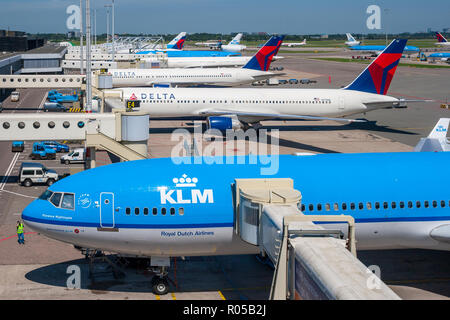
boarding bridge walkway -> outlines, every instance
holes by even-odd
[[[114,56],[114,61],[133,61],[143,59],[167,59],[167,54],[162,52],[158,53],[152,54],[136,54],[132,53],[116,54]],[[92,61],[112,61],[113,55],[104,53],[94,53],[90,55]],[[80,60],[80,54],[73,53],[69,53],[64,56],[65,60]],[[82,59],[86,59],[86,53]]]
[[[52,89],[57,88],[82,88],[85,82],[85,75],[0,75],[0,88],[10,89],[23,88],[48,88]]]
[[[13,141],[18,140],[23,141],[27,140],[31,141],[48,140],[70,140],[85,141],[86,147],[108,150],[125,161],[141,159],[147,158],[147,147],[149,118],[148,114],[141,112],[134,112],[116,111],[108,114],[96,113],[78,113],[46,114],[42,113],[12,114],[0,114],[0,141]]]
[[[261,254],[271,261],[275,267],[270,296],[271,300],[384,300],[399,300],[400,298],[370,270],[359,261],[356,256],[355,223],[353,217],[341,215],[337,216],[324,215],[316,216],[304,215],[299,209],[301,201],[301,193],[293,188],[293,179],[235,179],[235,209],[237,213],[237,232],[243,240],[260,248]],[[335,226],[336,230],[326,229],[315,223],[320,222]],[[348,226],[345,232],[336,226]]]

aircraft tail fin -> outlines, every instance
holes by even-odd
[[[441,33],[437,32],[436,31],[436,35],[439,43],[443,43],[448,42],[447,40]]]
[[[278,52],[284,38],[284,36],[272,36],[265,44],[264,46],[260,48],[258,52],[249,60],[247,64],[243,66],[243,68],[256,70],[263,71],[268,71],[273,58]]]
[[[172,41],[167,44],[167,48],[170,49],[175,49],[182,50],[182,48],[183,48],[186,36],[186,32],[182,32],[176,36]]]
[[[343,89],[352,90],[385,95],[387,92],[396,70],[407,42],[407,39],[394,39],[383,51],[353,82]]]
[[[349,42],[356,42],[355,38],[349,33],[346,33],[347,39]]]
[[[419,142],[414,149],[414,151],[419,152],[431,152],[446,151],[450,151],[450,145],[447,140],[447,135],[448,129],[450,122],[450,118],[441,118],[430,133],[426,138],[421,138]]]
[[[239,45],[240,43],[240,41],[243,35],[242,33],[238,33],[229,43],[229,45]]]

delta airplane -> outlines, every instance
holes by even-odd
[[[384,108],[390,108],[400,106],[408,101],[386,95],[400,59],[407,40],[394,40],[353,82],[343,89],[291,89],[215,88],[123,88],[119,90],[123,100],[140,100],[140,109],[149,113],[151,117],[183,117],[202,116],[206,117],[208,127],[221,130],[247,128],[251,125],[258,129],[260,121],[274,118],[291,119],[326,119],[322,117],[342,117]],[[261,56],[252,60],[248,63],[260,64],[263,60]],[[350,121],[355,120],[333,118],[333,120]],[[115,107],[123,107],[123,102]]]
[[[434,44],[440,46],[450,46],[450,42],[446,41],[448,40],[441,34],[442,33],[436,32],[436,34],[438,41],[438,42]]]
[[[284,43],[281,45],[289,47],[303,46],[307,44],[306,41],[306,37],[302,42],[296,43],[291,43],[293,42],[288,43]]]
[[[111,69],[108,71],[112,74],[113,86],[117,87],[130,86],[151,86],[157,84],[166,84],[174,86],[180,86],[205,84],[212,85],[234,85],[253,82],[270,78],[279,74],[268,72],[272,59],[277,53],[282,42],[284,36],[274,36],[241,68],[193,68],[187,69],[183,68],[169,69]]]
[[[346,33],[347,39],[348,41],[345,42],[346,45],[352,47],[352,46],[356,46],[361,44],[361,41],[357,41],[350,33]]]
[[[117,163],[88,170],[65,178],[55,183],[22,211],[22,218],[26,226],[48,237],[80,247],[143,257],[151,257],[151,263],[157,267],[157,275],[151,280],[155,294],[164,294],[168,292],[167,270],[171,257],[247,254],[259,254],[260,248],[241,239],[236,229],[239,213],[233,210],[233,184],[237,178],[291,178],[294,182],[294,188],[302,193],[301,209],[305,215],[350,215],[355,218],[357,246],[358,250],[419,248],[423,249],[450,250],[450,196],[446,186],[450,178],[450,172],[437,164],[450,163],[450,153],[445,152],[351,154],[321,154],[308,156],[272,155],[269,161],[251,161],[250,157],[208,157],[151,159]],[[339,224],[323,224],[323,228],[340,229],[345,233],[347,226]],[[261,170],[273,165],[276,169],[273,175],[263,175]]]
[[[222,45],[220,41],[219,45],[219,49],[223,50],[221,51],[235,52],[239,52],[245,50],[247,47],[245,45],[241,45],[240,42],[241,39],[243,35],[242,33],[238,33],[228,44],[229,45]]]

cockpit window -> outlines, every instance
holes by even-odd
[[[61,208],[65,209],[69,209],[73,210],[74,208],[74,194],[65,193],[61,204]]]
[[[47,190],[43,193],[42,193],[40,197],[38,198],[42,200],[48,200],[52,195],[54,193],[49,190]]]
[[[50,198],[50,202],[57,207],[59,207],[62,195],[62,193],[54,193],[52,197]]]

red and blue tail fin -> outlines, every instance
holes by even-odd
[[[175,49],[182,50],[185,40],[186,36],[186,32],[181,32],[178,36],[173,39],[167,46],[168,49]]]
[[[262,48],[249,60],[247,64],[242,67],[244,68],[262,71],[268,71],[273,58],[278,52],[282,42],[285,36],[272,36]]]
[[[436,35],[439,43],[443,43],[448,42],[447,40],[441,33],[437,32],[436,31]]]
[[[344,88],[345,89],[385,95],[387,92],[396,70],[407,42],[407,39],[397,39],[392,41],[390,45],[386,47],[382,53],[362,72],[351,84]]]

